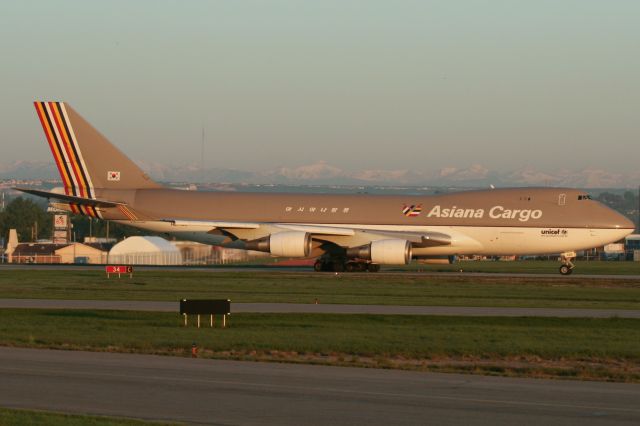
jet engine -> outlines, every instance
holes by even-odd
[[[408,264],[411,260],[412,256],[412,247],[410,242],[406,240],[396,239],[375,240],[369,244],[362,246],[350,248],[347,249],[347,257],[361,259],[369,260],[374,263],[392,265]]]
[[[245,249],[271,253],[273,255],[283,257],[307,257],[311,253],[312,243],[311,235],[305,232],[299,231],[286,231],[272,234],[267,237],[252,241],[248,241],[245,245]]]

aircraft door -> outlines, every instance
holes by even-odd
[[[563,194],[559,194],[558,201],[558,205],[560,206],[564,206],[566,203],[566,194],[562,193]]]

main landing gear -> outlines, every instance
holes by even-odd
[[[561,254],[560,257],[562,264],[559,269],[559,272],[563,275],[570,275],[575,267],[572,261],[576,256],[576,252],[567,252]]]
[[[373,272],[378,272],[380,269],[380,265],[369,262],[339,259],[333,258],[326,259],[320,258],[314,263],[314,270],[318,272],[366,272],[364,271]]]

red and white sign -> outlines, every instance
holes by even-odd
[[[58,215],[54,215],[54,227],[60,229],[66,229],[68,225],[68,216],[66,215],[60,215],[56,214]]]
[[[108,171],[108,177],[107,175],[108,181],[120,181],[120,171]]]
[[[108,277],[111,274],[118,274],[119,277],[122,274],[129,274],[131,277],[133,272],[133,267],[131,266],[115,265],[108,265],[104,267]]]

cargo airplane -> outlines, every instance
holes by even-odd
[[[166,188],[154,181],[68,105],[62,102],[35,102],[35,108],[62,179],[63,189],[51,192],[22,188],[24,192],[48,198],[54,207],[82,215],[118,222],[180,239],[227,247],[261,251],[284,257],[317,258],[315,269],[319,271],[377,271],[381,265],[407,264],[413,259],[445,258],[460,255],[521,255],[561,253],[560,273],[571,274],[575,251],[599,246],[622,239],[634,230],[634,224],[622,215],[594,200],[583,190],[558,188],[518,188],[478,190],[431,196],[344,194],[237,193],[188,191]]]

